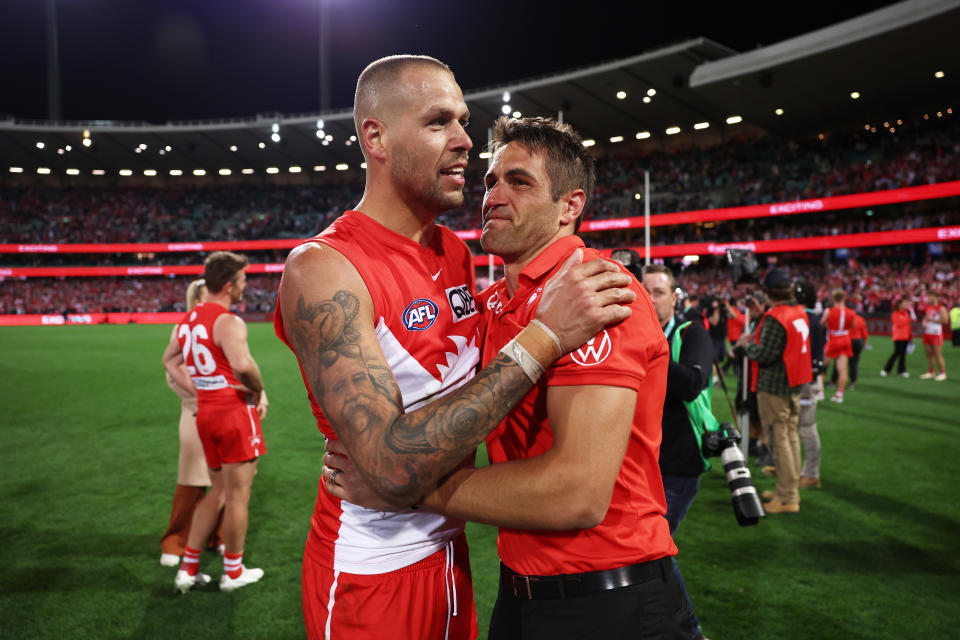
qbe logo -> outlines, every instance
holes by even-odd
[[[612,350],[612,342],[606,330],[604,330],[589,340],[577,350],[571,352],[570,355],[573,361],[583,366],[593,366],[601,363],[606,360]]]
[[[445,293],[453,313],[454,323],[458,322],[464,319],[477,314],[477,310],[475,306],[475,300],[467,284],[446,289]]]
[[[439,311],[437,304],[430,300],[421,298],[410,303],[403,312],[402,321],[407,330],[414,331],[423,331],[429,329],[437,319]]]

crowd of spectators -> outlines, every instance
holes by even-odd
[[[98,277],[5,279],[0,284],[0,314],[50,314],[131,312],[135,313],[185,311],[184,296],[188,285],[196,276],[159,277]],[[252,274],[248,276],[243,303],[238,307],[241,312],[271,312],[274,307],[280,276]]]
[[[942,125],[938,127],[887,135],[865,133],[844,140],[780,141],[772,137],[740,138],[707,149],[695,148],[669,152],[653,151],[627,157],[613,156],[599,159],[597,186],[586,215],[589,220],[642,215],[643,203],[634,196],[641,191],[644,169],[651,172],[651,212],[655,213],[771,203],[960,180],[960,126]],[[245,184],[197,188],[64,188],[0,189],[0,243],[74,243],[161,242],[307,237],[322,229],[340,213],[358,202],[363,188],[362,175],[346,174],[308,185],[267,185]],[[439,217],[439,222],[455,229],[479,228],[483,186],[481,163],[475,163],[468,180],[464,205]]]
[[[645,169],[651,171],[651,208],[654,215],[674,211],[770,203],[960,180],[960,126],[940,122],[893,134],[863,133],[840,140],[781,141],[772,137],[738,138],[710,148],[644,152],[631,156],[608,156],[599,160],[597,186],[586,218],[598,219],[642,215],[643,202],[637,198]],[[235,184],[211,187],[125,188],[0,188],[0,243],[32,244],[146,242],[178,242],[302,238],[315,234],[359,200],[363,187],[362,175],[344,173],[301,185]],[[855,210],[808,213],[783,217],[651,227],[654,245],[706,242],[722,243],[896,230],[960,224],[960,197]],[[0,313],[40,313],[180,310],[187,278],[151,277],[0,279]],[[834,286],[861,291],[866,311],[885,310],[896,295],[918,295],[928,287],[939,288],[946,301],[957,301],[958,274],[952,246],[945,260],[919,267],[915,258],[899,264],[902,254],[884,253],[867,269],[855,263],[802,262],[803,273],[828,290]],[[0,266],[79,266],[199,264],[195,253],[113,254],[7,254],[0,254]],[[481,163],[475,161],[468,178],[464,205],[437,220],[457,230],[480,227],[479,211],[484,191]],[[272,311],[278,277],[251,275],[246,307],[254,311]],[[725,270],[697,269],[686,274],[692,291],[705,287],[725,295],[735,292]],[[584,234],[587,245],[608,248],[642,244],[643,229]],[[287,251],[250,251],[252,263],[281,263]]]
[[[960,303],[960,260],[936,260],[918,266],[907,262],[880,261],[867,265],[853,260],[838,263],[820,264],[784,262],[780,265],[786,267],[794,278],[806,278],[818,286],[818,300],[825,301],[833,289],[840,288],[851,294],[847,303],[859,313],[869,315],[886,315],[891,311],[896,300],[903,298],[912,303],[926,302],[927,293],[934,292],[938,294],[942,303],[949,308]],[[758,285],[745,285],[735,286],[728,268],[713,266],[702,268],[692,265],[679,273],[678,283],[686,293],[717,296],[725,299],[740,298]]]
[[[242,184],[214,187],[160,188],[95,188],[91,187],[12,189],[0,189],[0,243],[96,243],[217,241],[309,237],[323,228],[346,208],[358,201],[364,185],[355,179],[348,182],[326,182],[321,185],[262,185]]]
[[[7,278],[0,285],[0,314],[22,314],[184,311],[183,296],[192,276],[166,277]],[[818,298],[824,301],[832,289],[840,288],[858,296],[853,306],[859,312],[867,314],[887,314],[898,298],[919,301],[930,291],[938,293],[943,303],[950,307],[960,303],[960,260],[937,260],[918,266],[908,262],[881,261],[865,264],[850,260],[838,263],[782,262],[796,278],[805,277],[818,284]],[[727,298],[743,296],[752,285],[734,286],[729,269],[718,260],[709,265],[690,265],[680,270],[678,282],[686,292]],[[280,275],[250,274],[248,278],[243,311],[251,312],[271,312],[274,307]],[[485,273],[479,273],[478,284],[486,282]]]

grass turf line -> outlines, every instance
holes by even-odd
[[[300,562],[318,481],[322,447],[294,358],[264,323],[250,326],[250,348],[261,366],[272,406],[263,426],[268,448],[252,491],[246,564],[265,568],[264,582],[229,595],[208,588],[177,598],[172,589],[173,570],[158,566],[159,538],[166,526],[176,476],[178,400],[165,386],[159,360],[171,329],[164,326],[6,327],[0,330],[2,419],[0,495],[0,638],[176,638],[181,637],[304,638],[300,601]],[[952,635],[954,603],[960,600],[960,504],[950,483],[958,458],[960,351],[945,345],[950,377],[945,383],[917,379],[927,369],[921,348],[908,358],[911,380],[877,375],[892,349],[889,339],[875,337],[861,359],[861,378],[842,404],[821,403],[817,418],[823,446],[822,489],[802,490],[801,514],[769,516],[756,527],[737,527],[724,478],[717,469],[704,476],[700,492],[678,532],[679,562],[705,632],[713,638],[902,638]],[[468,525],[481,635],[483,639],[497,589],[495,528]],[[205,553],[201,568],[219,578],[220,559]],[[758,489],[773,488],[773,481],[752,468]],[[716,414],[725,420],[725,404],[719,391],[715,394]]]

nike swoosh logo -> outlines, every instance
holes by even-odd
[[[436,274],[431,275],[432,280],[435,281],[436,281],[442,271],[442,267]]]

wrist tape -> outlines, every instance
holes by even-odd
[[[519,365],[521,369],[530,380],[535,383],[540,377],[544,373],[544,369],[536,359],[514,338],[503,347],[500,352],[506,355]]]

